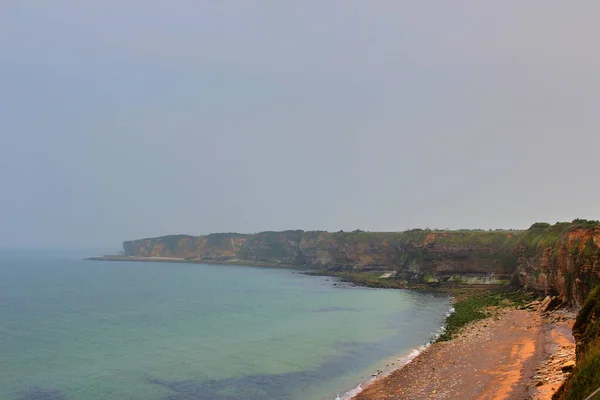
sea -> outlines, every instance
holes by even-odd
[[[354,287],[330,277],[310,276],[288,269],[200,264],[85,261],[80,253],[33,251],[0,251],[0,400],[323,400],[348,397],[348,393],[373,378],[375,371],[399,365],[436,336],[451,305],[448,296],[405,290],[389,290]]]

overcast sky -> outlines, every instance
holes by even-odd
[[[590,1],[288,1],[30,0],[4,0],[0,10],[0,247],[118,247],[123,240],[174,233],[245,232],[292,229],[401,230],[412,228],[527,228],[532,222],[600,218],[600,50],[600,2]]]

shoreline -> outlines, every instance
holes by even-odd
[[[340,400],[354,400],[364,390],[368,388],[372,385],[380,382],[394,373],[401,370],[409,365],[421,356],[433,345],[437,342],[440,337],[446,330],[446,325],[448,318],[455,312],[454,305],[455,299],[450,296],[450,307],[440,327],[432,336],[430,340],[419,346],[408,350],[403,353],[398,353],[391,356],[386,359],[382,359],[379,364],[382,368],[376,368],[374,374],[369,378],[360,382],[358,385],[347,391],[340,397]],[[387,365],[383,366],[387,361]]]
[[[562,368],[575,358],[575,342],[570,331],[576,314],[572,311],[559,310],[546,315],[531,310],[501,309],[496,315],[468,324],[452,340],[432,343],[407,363],[371,382],[349,399],[356,400],[388,400],[425,398],[436,399],[472,398],[501,400],[506,399],[514,400],[521,399],[550,400],[570,373]]]
[[[179,258],[175,257],[148,257],[113,255],[87,257],[85,261],[104,261],[113,262],[117,261],[134,262],[158,262],[192,264],[209,264],[290,269],[299,270],[310,276],[325,276],[333,278],[343,284],[350,284],[357,287],[385,289],[402,289],[441,294],[442,293],[448,294],[449,289],[453,287],[435,284],[420,284],[416,285],[404,284],[399,287],[392,287],[385,285],[380,286],[372,285],[360,280],[352,279],[347,276],[340,276],[339,271],[328,271],[321,269],[311,269],[310,267],[284,264],[274,264],[237,260],[217,261]],[[404,352],[394,354],[375,363],[375,372],[366,379],[361,381],[350,389],[345,388],[339,400],[349,400],[354,399],[356,395],[366,388],[409,364],[435,342],[444,329],[447,318],[453,310],[453,304],[452,297],[450,297],[449,309],[437,332],[432,332],[432,336],[428,338],[426,342],[415,348],[408,349]],[[477,287],[481,285],[471,285]]]
[[[413,362],[433,345],[444,331],[445,319],[437,332],[433,335],[429,341],[417,347],[408,349],[404,352],[395,354],[387,358],[381,360],[375,364],[375,373],[372,373],[369,378],[362,381],[351,389],[346,391],[340,396],[340,400],[351,400],[356,398],[361,392],[377,382],[379,382],[397,371],[401,370]],[[453,308],[451,307],[447,316],[452,312]]]
[[[324,276],[336,278],[343,283],[348,283],[360,287],[384,289],[403,289],[420,291],[430,293],[440,293],[449,294],[454,290],[508,290],[508,286],[504,284],[490,283],[491,284],[473,283],[441,282],[409,282],[389,277],[390,271],[389,267],[385,268],[372,267],[355,271],[341,267],[332,267],[308,265],[301,265],[243,260],[238,259],[218,260],[191,259],[174,257],[150,257],[115,255],[85,257],[84,261],[103,261],[114,262],[118,261],[131,262],[154,262],[193,264],[257,267],[287,269],[294,270],[309,276]],[[366,276],[371,274],[377,274],[376,279]]]
[[[575,347],[571,329],[574,318],[573,312],[567,318],[568,329],[548,320],[549,316],[533,311],[504,308],[496,311],[493,316],[470,323],[460,329],[451,340],[440,342],[436,340],[444,331],[456,300],[455,294],[470,296],[478,292],[493,292],[498,293],[511,290],[507,287],[499,285],[409,284],[405,282],[387,281],[375,282],[372,278],[363,279],[365,275],[319,269],[313,267],[234,260],[219,261],[162,257],[104,256],[85,258],[94,261],[164,262],[179,263],[235,265],[292,269],[306,271],[308,275],[328,276],[361,287],[415,290],[433,293],[445,293],[451,296],[451,307],[437,334],[423,345],[381,360],[380,366],[371,377],[361,382],[353,388],[345,391],[340,400],[389,400],[421,398],[435,399],[474,398],[519,400],[525,398],[540,400],[549,400],[567,377],[552,361],[558,350],[563,351],[559,355],[563,359],[574,360]],[[477,349],[472,345],[485,336],[494,344],[484,343]]]
[[[340,400],[351,400],[356,398],[361,392],[377,382],[379,382],[399,370],[404,368],[416,359],[432,345],[432,343],[426,343],[426,344],[410,350],[404,353],[396,354],[386,359],[382,359],[378,364],[382,366],[381,368],[375,368],[375,373],[371,374],[370,378],[362,381],[351,389],[346,391],[340,396]],[[384,368],[384,363],[387,363]]]

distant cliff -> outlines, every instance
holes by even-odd
[[[402,232],[387,233],[358,231],[332,233],[321,231],[303,231],[263,232],[256,234],[221,233],[204,236],[174,235],[125,242],[123,246],[127,256],[146,257],[171,257],[204,262],[238,262],[242,261],[324,268],[335,270],[362,270],[385,269],[396,271],[395,277],[412,281],[444,281],[448,280],[482,282],[493,282],[508,281],[514,273],[517,259],[514,251],[523,231],[435,231],[418,229]]]
[[[416,229],[403,232],[366,232],[358,230],[351,232],[300,231],[264,232],[253,234],[223,233],[201,236],[175,235],[123,242],[126,256],[147,257],[169,257],[201,262],[246,262],[279,265],[290,265],[333,270],[363,271],[384,269],[395,271],[394,278],[422,282],[450,281],[484,283],[511,281],[545,294],[555,294],[576,305],[581,305],[589,292],[600,280],[600,225],[597,221],[576,220],[557,224],[535,223],[527,231],[481,231],[477,230],[441,231]]]

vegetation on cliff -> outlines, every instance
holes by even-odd
[[[573,373],[553,398],[556,400],[576,400],[583,399],[595,390],[600,388],[600,286],[592,290],[579,312],[575,323],[573,327],[573,334],[577,342],[577,363]]]
[[[522,235],[520,242],[524,251],[523,255],[535,255],[550,247],[557,249],[561,242],[567,240],[570,232],[578,230],[590,230],[600,227],[600,222],[594,220],[576,219],[571,222],[558,222],[553,225],[541,222],[535,223]],[[576,250],[580,247],[581,241],[576,240],[570,243],[571,250]]]
[[[600,338],[600,286],[597,286],[590,294],[583,306],[580,310],[573,328],[573,333],[577,341],[577,350],[578,354],[582,354],[586,352],[595,341]]]

